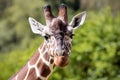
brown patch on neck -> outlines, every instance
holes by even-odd
[[[37,80],[37,78],[36,73],[34,68],[32,68],[29,73],[27,79],[28,80]]]
[[[37,80],[41,80],[43,79],[37,78]]]
[[[50,56],[47,51],[43,56],[46,61],[50,62],[50,64],[53,64],[54,60],[54,59],[51,58],[50,60]]]
[[[51,59],[50,62],[50,64],[53,64],[54,60],[55,59]]]
[[[49,67],[44,64],[43,67],[42,71],[41,69],[41,74],[43,77],[47,77],[50,73],[51,71]]]
[[[49,62],[50,55],[49,55],[47,51],[43,56],[45,60]]]
[[[50,69],[46,64],[42,62],[42,61],[41,59],[37,66],[40,72],[40,75],[44,77],[46,77],[50,74],[51,70]]]
[[[34,65],[37,61],[40,55],[39,51],[37,50],[36,52],[32,57],[29,62],[30,62],[30,65]]]

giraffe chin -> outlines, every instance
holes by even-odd
[[[69,57],[67,56],[57,56],[55,57],[54,58],[54,62],[56,66],[61,67],[65,67],[69,62]]]

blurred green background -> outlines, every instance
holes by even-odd
[[[54,72],[50,78],[50,80],[120,80],[120,0],[0,0],[0,80],[6,80],[20,69],[29,59],[37,49],[42,42],[43,42],[43,38],[42,37],[38,35],[34,35],[31,30],[28,21],[28,17],[30,16],[42,23],[45,24],[42,7],[46,4],[51,4],[54,15],[58,16],[57,15],[58,8],[57,8],[60,3],[65,3],[68,7],[68,13],[69,21],[71,20],[74,15],[78,13],[83,11],[87,11],[87,17],[85,22],[83,26],[75,31],[75,36],[73,40],[73,44],[72,51],[70,57],[70,64],[64,68],[55,68]]]

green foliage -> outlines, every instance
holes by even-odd
[[[55,70],[50,78],[50,80],[119,80],[120,78],[120,36],[120,27],[119,29],[120,21],[120,15],[113,15],[111,14],[111,10],[108,8],[104,8],[106,9],[103,9],[98,12],[87,12],[87,17],[85,23],[82,27],[75,31],[75,36],[73,40],[73,46],[72,51],[70,57],[70,64],[66,67],[62,69],[57,67],[56,66]],[[25,48],[27,49],[23,51],[19,50],[15,50],[13,51],[9,54],[0,54],[0,80],[6,80],[13,74],[19,70],[27,61],[30,57],[35,51],[39,45],[41,41],[41,39],[37,37],[33,40],[29,41],[31,42],[28,48]],[[5,21],[0,22],[3,24],[7,22]],[[26,42],[28,41],[26,38]]]
[[[28,17],[30,16],[35,18],[36,19],[40,19],[42,23],[44,23],[43,21],[44,21],[43,14],[41,11],[43,5],[45,4],[43,0],[33,0],[35,1],[29,0],[13,0],[7,3],[6,4],[12,3],[10,4],[13,4],[8,6],[10,7],[7,7],[4,11],[2,16],[0,20],[0,51],[4,53],[4,52],[8,52],[10,49],[14,49],[16,44],[23,44],[25,45],[21,45],[19,46],[24,46],[25,49],[29,44],[31,40],[34,36],[31,33],[31,32],[28,22]],[[43,20],[42,19],[43,17]]]

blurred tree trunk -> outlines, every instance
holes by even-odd
[[[0,17],[4,11],[6,7],[10,6],[10,5],[12,1],[13,0],[0,0]]]
[[[83,9],[92,10],[90,9],[94,10],[98,10],[107,6],[109,6],[114,12],[115,10],[115,12],[120,10],[120,3],[119,2],[120,0],[79,0],[81,1],[80,5],[81,3],[81,7],[79,8]]]
[[[58,7],[59,4],[64,3],[65,4],[72,9],[76,11],[76,10],[80,9],[81,1],[82,0],[44,0],[50,3],[52,7],[55,7],[53,8]]]

